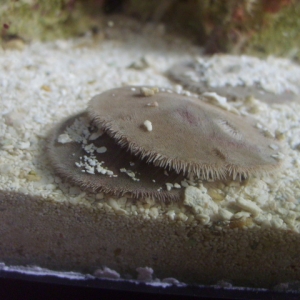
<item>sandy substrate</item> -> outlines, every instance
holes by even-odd
[[[33,42],[22,51],[0,50],[1,117],[0,122],[0,201],[1,226],[0,260],[13,264],[36,264],[49,268],[92,272],[100,267],[106,266],[114,269],[124,275],[141,266],[151,266],[160,277],[175,277],[182,281],[205,283],[214,283],[225,278],[236,284],[258,286],[273,286],[281,282],[300,279],[299,255],[300,243],[300,134],[299,118],[300,104],[299,100],[270,104],[250,97],[246,102],[241,99],[220,106],[226,110],[233,110],[257,120],[257,127],[280,141],[284,150],[276,157],[282,161],[282,167],[278,172],[249,179],[242,183],[234,181],[212,183],[204,182],[195,188],[201,199],[193,204],[185,202],[175,203],[159,203],[149,199],[138,201],[124,197],[117,199],[101,194],[90,194],[66,183],[54,175],[45,152],[47,134],[54,126],[67,117],[85,110],[88,102],[94,95],[115,87],[130,85],[154,85],[182,92],[182,85],[171,82],[164,74],[174,64],[200,55],[201,50],[186,41],[164,34],[161,28],[147,26],[137,32],[130,26],[116,26],[109,29],[109,38],[99,39],[88,36],[72,40],[49,43]],[[296,94],[300,91],[295,83],[300,76],[299,68],[286,60],[272,58],[267,61],[244,57],[230,57],[245,67],[245,77],[239,81],[231,77],[231,82],[258,82],[269,91],[278,93],[288,90]],[[198,58],[210,64],[222,65],[223,56],[210,59]],[[210,81],[219,84],[213,77],[223,75],[212,71]]]

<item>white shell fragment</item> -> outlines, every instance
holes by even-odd
[[[103,147],[96,148],[96,152],[99,153],[104,153],[108,150],[107,149],[105,146],[101,146]]]
[[[222,96],[221,96],[214,92],[206,92],[201,95],[202,96],[208,100],[208,102],[225,110],[230,111],[231,111],[236,114],[239,114],[239,112],[229,104],[228,105],[227,98]]]
[[[208,190],[202,186],[199,187],[201,188],[192,187],[194,186],[190,186],[185,189],[184,197],[184,201],[183,204],[190,207],[196,212],[202,214],[205,219],[210,218],[210,216],[216,214],[218,211],[218,206],[206,192]]]
[[[273,154],[270,156],[280,161],[281,160],[283,160],[285,156],[283,153],[278,152],[275,154]]]
[[[244,199],[240,197],[239,197],[236,202],[238,206],[246,211],[250,212],[253,216],[256,216],[262,212],[261,208],[260,208],[252,201]]]
[[[156,87],[142,87],[140,88],[141,94],[142,95],[148,97],[150,97],[154,95],[159,92],[159,89]]]
[[[158,102],[156,101],[152,102],[147,103],[147,106],[150,107],[157,107],[158,106]]]
[[[58,142],[64,144],[64,143],[68,143],[73,141],[72,139],[68,134],[64,133],[62,134],[60,134],[57,139]]]
[[[148,120],[146,120],[143,124],[147,131],[150,131],[148,132],[152,131],[153,127],[152,128],[152,123]]]

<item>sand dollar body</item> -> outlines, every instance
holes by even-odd
[[[154,87],[133,87],[129,86],[110,90],[94,97],[88,105],[88,115],[123,147],[127,148],[132,153],[160,167],[172,169],[176,171],[214,179],[240,176],[246,177],[252,174],[273,170],[281,164],[275,156],[280,146],[273,139],[265,136],[256,127],[251,119],[228,112],[206,103],[197,98],[182,95]],[[151,132],[145,126],[145,121],[151,122]],[[269,148],[270,144],[275,145],[275,149]]]

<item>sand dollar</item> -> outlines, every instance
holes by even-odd
[[[159,167],[189,174],[195,174],[206,179],[221,179],[229,176],[238,177],[246,177],[253,174],[268,172],[280,166],[279,152],[281,147],[273,138],[267,137],[256,127],[251,119],[228,112],[204,102],[197,98],[182,95],[154,87],[138,87],[128,86],[107,91],[94,97],[88,105],[88,115],[98,126],[102,128],[124,148],[128,149],[133,154]]]

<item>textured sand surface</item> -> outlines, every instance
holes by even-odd
[[[248,180],[244,182],[204,182],[198,186],[183,190],[184,197],[180,203],[163,204],[149,199],[138,201],[124,197],[117,199],[101,194],[90,194],[63,182],[59,177],[55,176],[45,154],[46,138],[50,129],[68,116],[85,110],[91,97],[110,88],[127,85],[156,85],[182,92],[183,87],[172,82],[164,75],[173,64],[201,55],[201,50],[185,41],[163,34],[160,28],[148,26],[138,30],[135,24],[111,27],[109,38],[98,40],[88,36],[72,40],[49,43],[33,42],[22,51],[0,50],[0,87],[1,91],[0,148],[0,207],[1,223],[0,260],[14,264],[36,264],[50,268],[93,272],[97,268],[105,266],[112,268],[124,275],[141,266],[151,266],[160,278],[175,277],[183,281],[203,283],[214,283],[225,278],[239,285],[271,286],[281,282],[299,279],[300,219],[300,136],[299,116],[300,105],[297,101],[272,104],[251,98],[222,103],[215,97],[208,97],[208,101],[226,110],[231,110],[255,118],[259,129],[281,141],[285,153],[278,153],[278,159],[284,162],[279,172]],[[278,72],[273,81],[268,79],[268,90],[280,91],[300,75],[300,69],[288,61],[271,58],[272,72]],[[235,61],[247,61],[245,72],[249,69],[249,63],[253,68],[268,68],[268,61],[235,56]],[[289,69],[296,74],[291,81],[284,70]],[[219,65],[228,58],[221,56],[216,60]],[[265,74],[272,76],[266,69]]]

